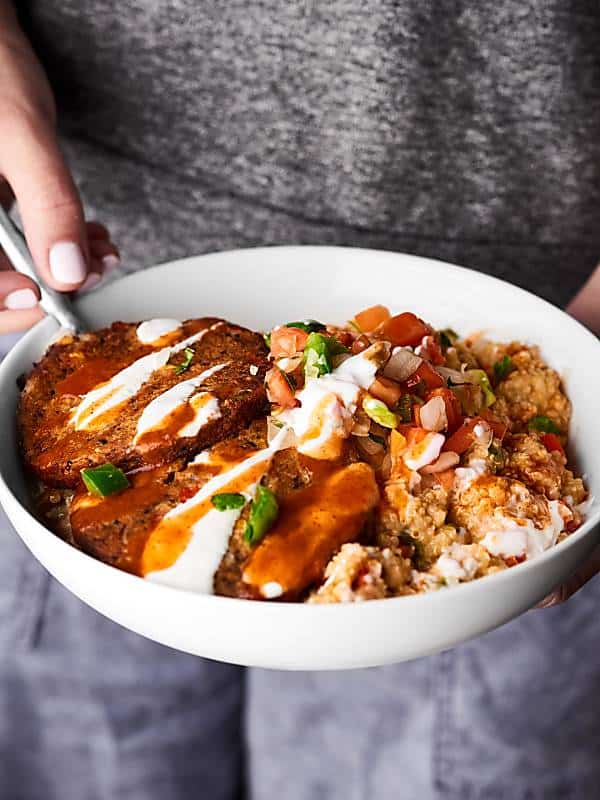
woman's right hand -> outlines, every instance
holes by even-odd
[[[28,245],[39,274],[50,287],[67,292],[90,288],[99,282],[104,272],[118,263],[118,252],[104,226],[93,222],[85,222],[81,201],[73,180],[59,148],[55,128],[55,108],[52,93],[42,69],[19,27],[10,3],[0,0],[0,201],[6,209],[16,199]],[[38,304],[39,292],[32,279],[10,270],[10,263],[0,249],[0,334],[28,328],[44,315]]]

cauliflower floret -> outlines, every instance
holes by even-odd
[[[507,520],[527,520],[540,530],[550,525],[551,521],[548,504],[544,497],[533,493],[520,481],[498,476],[483,476],[461,490],[455,490],[452,495],[448,519],[458,526],[463,527],[470,533],[475,541],[480,541],[491,530],[505,525]]]
[[[562,488],[567,474],[565,456],[559,451],[549,452],[537,435],[531,434],[521,434],[510,437],[505,446],[507,452],[507,456],[504,474],[521,481],[536,492],[544,495],[550,499],[560,499],[563,495]]]
[[[327,603],[356,602],[409,593],[408,583],[411,575],[411,560],[404,557],[400,551],[387,548],[366,547],[356,543],[344,544],[328,564],[325,573],[326,580],[321,587],[312,593],[308,599],[308,603]]]
[[[513,432],[527,431],[528,422],[535,416],[547,416],[555,423],[563,436],[567,435],[571,412],[570,403],[563,391],[561,379],[557,372],[544,365],[535,349],[525,348],[510,356],[514,369],[495,389],[497,400],[493,407],[494,413],[511,420]]]
[[[479,544],[454,544],[444,549],[444,550],[431,569],[431,573],[445,579],[447,584],[451,584],[471,580],[485,573],[490,565],[491,557],[487,550]]]

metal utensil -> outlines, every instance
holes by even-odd
[[[87,327],[74,311],[70,300],[67,294],[59,292],[46,285],[35,269],[32,258],[22,233],[0,205],[0,245],[16,271],[26,275],[34,281],[39,287],[41,296],[40,305],[48,314],[54,317],[61,326],[76,334],[84,332]]]

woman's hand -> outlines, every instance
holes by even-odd
[[[42,69],[18,25],[11,5],[5,0],[0,0],[0,201],[7,209],[16,198],[28,245],[38,271],[47,284],[60,291],[73,291],[94,286],[101,279],[103,272],[118,263],[118,253],[105,228],[97,223],[86,223],[78,193],[58,145],[55,129],[55,107],[51,91]],[[39,293],[34,283],[26,276],[13,272],[4,254],[0,250],[0,333],[27,329],[44,314],[38,304]]]
[[[584,324],[596,335],[600,335],[600,265],[567,307],[567,312]],[[561,585],[540,603],[538,607],[544,608],[564,602],[583,586],[600,571],[600,545],[592,555],[571,577],[567,582]]]

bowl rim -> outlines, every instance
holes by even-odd
[[[321,253],[335,251],[359,253],[361,258],[375,255],[393,260],[400,256],[433,271],[468,274],[480,282],[493,284],[522,295],[528,300],[561,317],[563,322],[585,337],[590,345],[598,348],[600,356],[600,339],[582,324],[552,303],[523,288],[489,274],[439,260],[391,250],[329,245],[262,245],[199,254],[164,262],[127,274],[100,287],[89,294],[75,301],[76,308],[91,303],[108,288],[118,283],[143,280],[143,276],[178,265],[190,264],[200,259],[228,259],[251,251],[257,255],[297,251]],[[91,569],[110,570],[113,579],[140,587],[140,591],[158,593],[157,597],[178,594],[197,604],[208,603],[245,608],[247,613],[264,614],[268,607],[275,614],[346,614],[356,603],[325,604],[260,602],[197,592],[146,580],[97,559],[62,539],[42,524],[11,490],[0,469],[0,500],[3,506],[13,504],[18,513],[26,516],[27,522],[44,535],[53,537],[53,545],[75,558],[82,557]],[[545,563],[555,559],[600,527],[600,506],[593,497],[589,499],[591,512],[579,528],[560,542],[536,557],[499,572],[449,587],[453,592],[460,592],[462,596],[483,591],[485,586],[500,585],[530,571],[540,569]],[[48,328],[48,345],[52,340],[52,332],[59,330],[56,321],[46,316],[26,332],[7,354],[0,365],[0,387],[14,362],[20,361],[22,351],[28,348],[30,342]],[[391,609],[393,604],[435,604],[447,597],[445,591],[433,591],[412,595],[379,599],[360,604],[361,608],[378,608],[383,604]],[[15,524],[16,533],[21,537]]]

